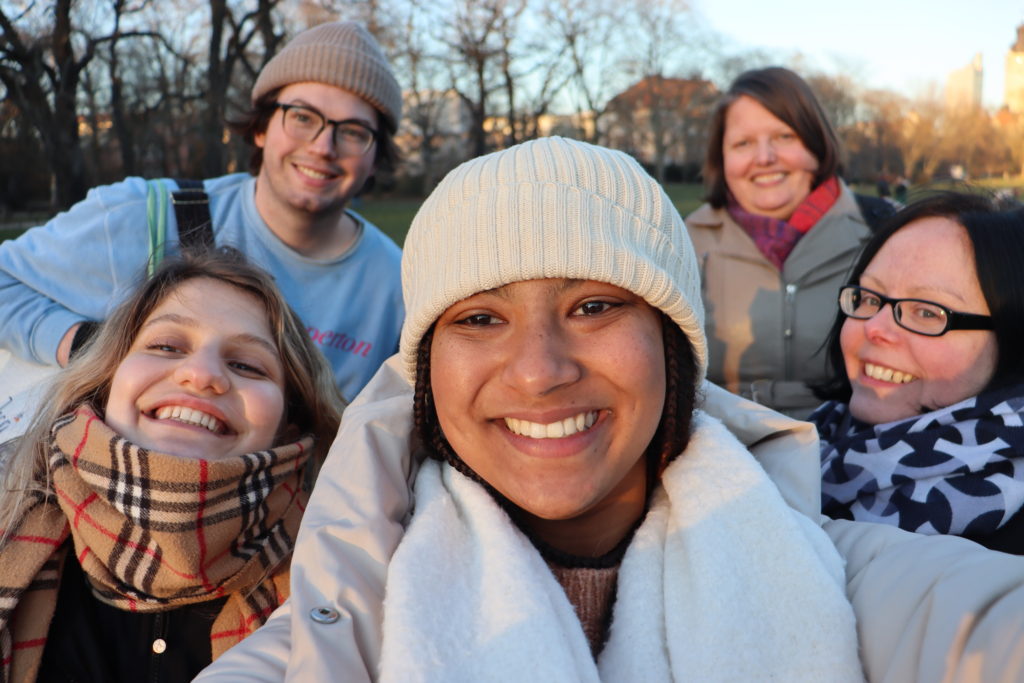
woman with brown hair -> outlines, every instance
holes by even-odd
[[[886,203],[856,197],[841,179],[841,151],[838,138],[808,84],[791,70],[774,67],[749,71],[738,76],[720,100],[713,115],[704,169],[707,203],[685,218],[701,264],[710,354],[709,379],[723,387],[798,418],[804,418],[818,403],[808,385],[822,381],[826,375],[824,359],[818,352],[829,328],[835,293],[859,249],[871,234],[869,224],[893,211]]]
[[[188,681],[213,658],[257,628],[287,596],[290,554],[306,500],[303,482],[328,447],[339,423],[341,401],[328,365],[267,274],[242,262],[237,251],[219,251],[166,262],[114,312],[98,333],[57,377],[40,411],[6,467],[0,504],[0,645],[4,681]]]

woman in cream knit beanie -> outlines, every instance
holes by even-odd
[[[703,377],[707,354],[699,276],[694,250],[682,220],[662,188],[628,154],[563,138],[544,138],[467,162],[450,173],[422,205],[413,222],[404,246],[402,277],[407,316],[400,347],[411,380],[414,376],[416,350],[425,331],[449,305],[474,293],[516,281],[549,278],[589,279],[610,283],[633,292],[670,317],[688,338],[698,362],[698,383]]]
[[[414,386],[414,433],[430,457],[415,479],[415,515],[388,568],[380,671],[382,680],[735,680],[774,677],[787,680],[858,680],[861,676],[851,607],[844,596],[841,560],[822,529],[788,509],[771,480],[721,424],[693,408],[706,363],[698,267],[684,224],[662,189],[626,154],[562,138],[545,138],[467,162],[448,175],[420,208],[403,247],[403,290],[407,312],[400,348],[403,371]],[[758,558],[786,556],[784,567]],[[724,594],[744,596],[742,601],[720,600]]]

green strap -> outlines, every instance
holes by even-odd
[[[164,258],[166,241],[166,221],[168,201],[168,191],[162,180],[149,180],[147,184],[147,219],[149,243],[149,257],[147,267],[147,273],[150,278]]]

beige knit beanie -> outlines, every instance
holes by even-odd
[[[694,248],[680,216],[660,186],[627,154],[573,140],[554,137],[539,139],[466,162],[450,172],[426,200],[414,218],[403,248],[402,279],[406,316],[401,336],[400,350],[407,379],[414,385],[418,347],[424,334],[449,306],[478,292],[519,281],[548,278],[586,279],[610,283],[635,293],[676,322],[692,344],[698,368],[698,383],[704,379],[707,362],[699,272]]]
[[[320,24],[297,35],[263,67],[253,87],[251,95],[252,102],[273,89],[298,82],[317,82],[335,86],[354,93],[372,104],[381,114],[389,130],[394,134],[401,116],[402,102],[401,90],[378,43],[359,23],[348,21]]]

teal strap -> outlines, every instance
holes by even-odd
[[[160,180],[149,180],[147,184],[147,220],[149,243],[149,257],[147,267],[147,273],[150,278],[164,258],[166,239],[166,221],[168,202],[168,191],[164,183]]]

